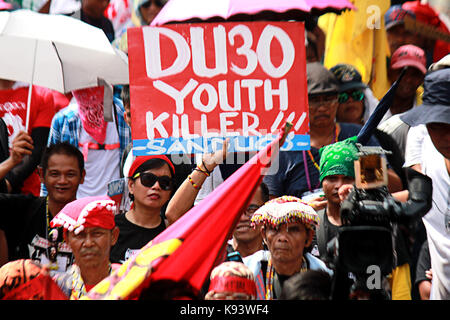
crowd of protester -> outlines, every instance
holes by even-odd
[[[0,78],[0,274],[0,298],[7,297],[10,292],[40,274],[50,275],[68,299],[79,299],[157,236],[163,232],[228,178],[240,165],[227,165],[227,142],[223,149],[197,158],[183,154],[189,161],[174,162],[171,155],[133,156],[131,137],[130,91],[128,85],[116,86],[114,90],[112,123],[89,115],[103,113],[103,87],[80,89],[64,95],[44,87],[33,86],[29,130],[25,131],[28,84]],[[370,81],[363,82],[364,75],[357,66],[344,62],[325,68],[326,30],[321,29],[316,16],[306,24],[306,69],[309,115],[310,151],[281,151],[275,161],[278,171],[265,177],[242,214],[226,246],[226,258],[212,270],[201,291],[197,292],[186,282],[161,281],[153,283],[141,293],[140,299],[268,300],[273,299],[327,300],[333,297],[335,266],[326,246],[336,236],[344,223],[340,213],[341,205],[355,184],[354,161],[359,158],[355,137],[373,113],[381,98],[372,91]],[[395,1],[385,13],[381,29],[386,35],[388,51],[385,70],[388,87],[403,74],[390,106],[367,144],[387,151],[387,190],[400,202],[408,201],[409,176],[404,168],[410,168],[430,178],[432,186],[431,209],[404,223],[393,223],[393,255],[396,261],[382,283],[384,297],[391,300],[450,299],[450,44],[412,31],[405,27],[405,19],[410,18],[449,33],[449,17],[418,1]],[[127,53],[127,31],[128,27],[149,25],[167,2],[163,0],[57,0],[25,1],[0,1],[2,11],[30,9],[47,14],[65,14],[102,29],[113,47]],[[126,180],[124,198],[120,206],[106,196],[108,183],[122,178]],[[365,299],[373,297],[356,289],[346,298]],[[101,123],[100,129],[93,129],[93,122]]]

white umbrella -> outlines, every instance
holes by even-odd
[[[32,85],[35,84],[65,93],[78,89],[99,86],[99,79],[111,85],[128,83],[128,64],[126,55],[114,49],[101,29],[92,26],[74,18],[62,15],[54,15],[42,14],[27,10],[17,10],[12,12],[0,12],[0,78],[30,83],[30,93]],[[26,128],[28,128],[29,108],[31,96],[29,93],[28,102]]]

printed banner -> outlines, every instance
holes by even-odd
[[[128,29],[133,154],[137,156],[153,154],[187,154],[211,152],[221,148],[225,138],[230,138],[230,152],[259,151],[276,138],[277,131],[288,121],[294,125],[281,150],[306,150],[310,149],[309,136],[309,122],[307,102],[306,67],[304,37],[304,24],[300,22],[229,22],[223,23],[181,24],[153,27],[148,26]]]

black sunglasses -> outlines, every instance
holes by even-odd
[[[354,91],[349,94],[345,92],[339,93],[338,97],[338,101],[339,103],[343,103],[347,102],[350,97],[351,96],[354,101],[362,101],[364,97],[364,92],[361,90],[356,90],[358,91]]]
[[[156,6],[161,7],[163,7],[163,4],[161,0],[152,0],[148,1],[141,5],[141,7],[145,8],[146,9],[151,6],[152,2],[154,2]]]
[[[132,178],[133,180],[138,178],[139,176],[140,178],[141,184],[145,186],[146,187],[150,187],[154,186],[156,182],[158,182],[162,190],[168,191],[173,189],[173,179],[168,176],[157,176],[152,173],[146,172],[142,173],[140,172],[135,174]]]

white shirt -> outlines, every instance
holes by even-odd
[[[427,129],[425,125],[418,125],[409,129],[407,137],[405,153],[405,162],[404,167],[408,167],[412,166],[416,164],[420,164],[421,162],[423,143],[424,137],[428,136],[429,138]]]
[[[433,201],[431,210],[423,217],[423,221],[426,228],[429,246],[433,275],[430,299],[442,300],[446,300],[450,299],[450,228],[446,228],[445,223],[449,221],[450,209],[450,178],[445,164],[445,160],[442,154],[440,154],[434,146],[428,133],[423,139],[422,150],[422,160],[421,164],[423,173],[430,177],[433,182]]]
[[[120,178],[119,164],[120,160],[120,148],[110,150],[101,150],[89,149],[87,160],[85,163],[86,176],[85,174],[84,184],[80,184],[77,193],[77,198],[87,197],[88,196],[107,195],[107,186],[109,182]],[[104,144],[115,144],[119,143],[119,138],[116,126],[114,122],[107,122],[107,131]],[[94,139],[81,126],[79,143],[93,142],[96,143]],[[78,148],[82,151],[81,147]]]

